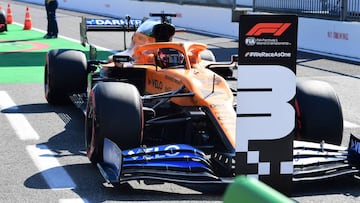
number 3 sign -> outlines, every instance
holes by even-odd
[[[237,101],[236,142],[236,175],[245,175],[257,178],[278,190],[285,193],[290,193],[292,180],[293,166],[293,144],[295,125],[295,109],[293,104],[296,91],[296,66],[297,44],[297,17],[289,15],[239,15],[239,54],[237,84]]]

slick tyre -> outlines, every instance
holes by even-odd
[[[121,150],[124,150],[141,146],[140,145],[142,140],[142,130],[143,126],[142,115],[142,101],[136,87],[128,83],[110,82],[102,82],[95,85],[91,92],[87,107],[87,111],[85,131],[85,136],[88,159],[93,163],[103,162],[103,154],[104,138],[107,138],[116,143]]]
[[[300,136],[300,139],[306,141],[319,142],[324,141],[332,144],[341,145],[343,134],[343,118],[341,105],[338,97],[335,91],[328,83],[314,80],[298,82],[297,85],[296,99],[298,104],[298,124]]]
[[[47,58],[45,66],[44,77],[44,81],[45,95],[46,99],[49,104],[58,105],[70,104],[69,94],[83,93],[86,92],[87,82],[87,62],[85,54],[82,52],[77,50],[57,49],[56,50],[52,50],[47,53]]]

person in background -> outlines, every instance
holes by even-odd
[[[47,16],[48,23],[47,26],[47,33],[44,37],[44,38],[49,39],[53,38],[57,38],[58,32],[58,27],[56,17],[56,10],[58,7],[58,1],[56,0],[45,0],[45,5]]]

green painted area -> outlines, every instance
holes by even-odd
[[[295,203],[295,201],[287,197],[283,194],[274,189],[262,182],[258,180],[253,178],[249,178],[245,176],[238,176],[233,183],[228,186],[224,194],[223,203],[236,203],[240,202],[253,203]]]
[[[25,67],[18,67],[14,68],[14,67],[10,68],[6,67],[5,68],[1,67],[0,70],[0,83],[42,83],[44,80],[44,70],[43,66],[29,66]]]
[[[46,55],[47,52],[52,49],[75,49],[83,51],[88,56],[89,47],[83,47],[80,43],[66,39],[61,38],[51,39],[43,39],[44,33],[34,30],[24,30],[20,25],[10,24],[7,32],[0,32],[0,83],[43,83],[44,79],[44,67]],[[100,51],[98,53],[98,59],[106,59],[111,53],[107,51]]]

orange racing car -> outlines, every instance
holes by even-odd
[[[83,52],[77,50],[61,49],[48,51],[45,67],[45,96],[49,104],[57,105],[73,103],[82,109],[86,118],[85,127],[85,142],[87,155],[91,162],[97,165],[104,178],[111,183],[125,182],[131,180],[156,180],[186,183],[221,183],[233,181],[234,173],[236,109],[235,94],[226,79],[231,79],[237,66],[236,56],[229,62],[216,62],[205,44],[192,42],[172,42],[176,30],[169,20],[176,14],[150,14],[161,19],[134,20],[128,17],[119,20],[109,19],[83,19],[81,26],[82,43],[87,44],[86,32],[107,30],[134,31],[131,46],[123,52],[113,55],[109,61],[100,61],[91,56],[89,61]],[[313,88],[312,82],[299,84],[296,98],[297,106],[297,139],[317,142],[324,140],[335,145],[314,145],[305,141],[293,145],[302,148],[309,146],[305,154],[294,154],[294,160],[304,160],[308,157],[317,158],[316,163],[322,166],[317,169],[312,168],[313,163],[301,162],[294,163],[294,180],[324,179],[330,175],[359,174],[359,142],[354,136],[350,148],[338,146],[342,140],[343,121],[340,103],[335,92],[326,84],[317,84],[323,87],[321,92]],[[331,118],[325,130],[308,123],[308,112],[326,108],[327,115],[314,115],[320,123],[324,117]],[[321,103],[308,103],[315,97],[322,97]],[[344,173],[339,173],[338,164],[343,165]],[[324,153],[328,159],[324,160]]]

